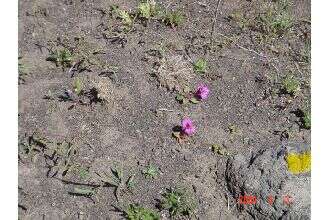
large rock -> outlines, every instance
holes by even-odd
[[[293,175],[288,171],[285,156],[288,150],[287,146],[275,148],[263,149],[254,154],[247,156],[240,154],[234,156],[228,160],[225,174],[228,188],[231,194],[237,202],[237,210],[251,216],[254,219],[305,219],[310,219],[310,174]],[[240,204],[238,201],[240,196],[248,195],[256,197],[256,204]],[[291,204],[284,202],[285,196],[290,196]],[[275,199],[271,205],[269,199],[270,195]]]

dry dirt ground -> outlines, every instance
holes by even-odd
[[[310,0],[283,1],[227,0],[207,0],[155,1],[164,12],[179,11],[183,16],[183,21],[178,24],[157,14],[147,20],[137,13],[138,0],[19,0],[19,32],[18,36],[19,52],[19,162],[18,211],[20,219],[158,219],[145,217],[129,218],[127,213],[129,204],[138,204],[159,213],[161,219],[310,219],[310,174],[293,175],[286,170],[285,155],[289,146],[310,146],[310,130],[304,118],[310,108]],[[166,190],[182,188],[195,205],[189,213],[179,210],[177,216],[171,216],[170,211],[160,205]],[[198,103],[180,103],[175,97],[188,87],[193,91],[201,82],[210,88],[209,98]],[[179,142],[172,134],[184,117],[190,117],[197,128],[195,134]],[[238,199],[243,194],[257,196],[257,204],[239,204]],[[204,58],[207,64],[205,73],[198,73],[194,65],[199,58]],[[59,56],[57,64],[49,58],[53,52],[67,50],[71,57]],[[155,168],[154,178],[147,177],[145,171],[150,164]],[[283,204],[282,197],[288,194],[294,199],[292,204]],[[276,197],[273,205],[267,204],[267,197],[270,193]]]

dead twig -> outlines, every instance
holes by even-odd
[[[160,108],[156,110],[158,111],[162,111],[173,112],[174,110],[164,108]]]
[[[249,48],[246,48],[236,43],[234,44],[241,49],[242,49],[246,51],[251,52],[263,58],[268,58],[266,56],[260,53],[256,52],[256,51]]]
[[[251,52],[259,56],[259,57],[266,58],[268,57],[262,54],[263,53],[258,53],[258,52],[249,48],[244,47],[239,44],[229,37],[223,34],[219,33],[219,35],[229,40],[234,43],[237,47],[246,51]]]

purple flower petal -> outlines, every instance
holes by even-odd
[[[203,100],[207,98],[209,94],[210,90],[209,89],[206,85],[202,85],[198,86],[197,90],[195,94],[195,95],[198,99]]]
[[[182,120],[182,132],[187,135],[190,136],[188,135],[192,135],[195,131],[195,126],[193,124],[191,119],[190,118],[186,118]]]

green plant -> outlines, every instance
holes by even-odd
[[[22,61],[21,62],[22,57],[18,57],[18,83],[20,84],[25,82],[25,76],[29,75],[28,74],[28,71],[26,67],[26,65],[24,65]]]
[[[79,79],[81,78],[75,78],[73,85],[73,90],[77,95],[81,95],[83,90],[83,84],[81,80]]]
[[[25,67],[23,63],[18,62],[18,71],[20,75],[25,75]]]
[[[243,30],[247,29],[247,28],[249,25],[249,21],[243,13],[238,11],[237,11],[233,12],[233,13],[229,15],[229,19],[231,19],[235,21],[239,27],[239,28]]]
[[[281,14],[277,15],[272,23],[270,23],[270,25],[273,30],[276,34],[280,35],[288,30],[292,25],[292,19],[289,15],[284,13],[285,14]]]
[[[188,104],[189,102],[195,104],[199,103],[200,101],[196,98],[194,94],[190,89],[189,87],[184,87],[182,92],[180,92],[176,95],[175,99],[181,104]]]
[[[172,27],[179,26],[183,23],[185,19],[184,15],[182,15],[181,11],[177,11],[179,10],[175,11],[167,12],[166,11],[165,18],[163,19],[166,25],[170,25]]]
[[[70,67],[68,72],[73,77],[75,72],[81,72],[86,70],[91,71],[93,67],[101,71],[101,73],[114,73],[117,69],[116,67],[109,65],[105,59],[101,59],[100,54],[104,53],[103,49],[96,43],[83,36],[76,36],[72,38],[64,37],[63,38],[48,42],[50,48],[56,48],[51,50],[49,57],[45,60],[53,62],[58,66],[62,66],[63,71],[66,67]]]
[[[155,211],[151,209],[146,208],[136,204],[130,204],[128,208],[124,211],[126,219],[131,220],[159,220],[160,218],[159,214]]]
[[[57,66],[61,65],[63,68],[66,67],[71,67],[73,63],[73,57],[71,53],[68,49],[64,48],[65,49],[54,50],[56,51],[51,52],[49,56],[49,57],[45,60],[54,62],[56,65]]]
[[[136,184],[134,179],[134,175],[131,175],[131,177],[130,175],[125,183],[127,188],[131,190],[135,187]]]
[[[233,124],[229,126],[228,127],[229,131],[231,134],[235,134],[239,133],[239,130],[237,126]]]
[[[186,103],[190,102],[194,104],[200,103],[198,102],[200,101],[196,98],[192,96],[190,95],[192,94],[184,94],[181,93],[177,94],[175,98],[176,98],[176,100],[182,104],[188,104]]]
[[[82,196],[87,198],[93,201],[94,204],[95,202],[93,198],[92,198],[96,193],[96,189],[95,187],[91,189],[90,188],[86,188],[74,187],[73,191],[69,192],[70,195],[78,196]],[[98,201],[98,199],[96,196],[96,200]]]
[[[164,209],[168,210],[171,216],[173,217],[179,215],[186,215],[191,216],[195,211],[197,207],[196,203],[195,198],[190,195],[185,189],[181,188],[176,188],[174,189],[170,188],[172,189],[167,189],[165,193],[162,195],[163,197],[160,204],[161,208]]]
[[[207,64],[206,60],[202,58],[198,59],[194,64],[194,70],[198,73],[204,73],[206,72]]]
[[[18,142],[19,152],[22,156],[26,158],[30,158],[33,162],[37,162],[36,161],[40,155],[44,155],[43,154],[50,142],[45,138],[41,137],[36,134],[34,134],[28,137],[27,136],[27,141],[23,140],[26,138],[24,138]]]
[[[77,169],[76,169],[80,178],[85,179],[89,176],[89,169],[85,167],[81,166],[77,166]]]
[[[114,17],[117,18],[121,19],[122,23],[127,26],[131,26],[133,23],[133,19],[131,15],[126,11],[125,10],[118,8],[120,7],[116,5],[112,5],[111,8],[111,12]]]
[[[77,153],[76,147],[70,142],[65,141],[61,142],[54,142],[51,144],[47,145],[47,148],[44,153],[46,160],[47,158],[49,170],[47,175],[53,177],[57,175],[58,174],[62,174],[60,175],[64,176],[70,171],[74,170],[76,167],[73,161],[73,158]],[[52,175],[50,174],[53,173]]]
[[[82,195],[90,197],[91,196],[95,194],[95,190],[91,189],[81,188],[75,187],[73,193],[74,194]]]
[[[303,127],[306,129],[310,129],[311,127],[311,115],[310,111],[305,111],[307,110],[303,111],[303,115],[302,119]]]
[[[187,104],[189,101],[190,100],[186,98],[184,94],[179,93],[179,94],[176,95],[175,99],[182,104]]]
[[[151,16],[151,8],[149,3],[147,2],[141,2],[140,4],[139,2],[138,9],[138,10],[140,17],[147,19],[149,19]]]
[[[74,163],[73,158],[77,153],[76,147],[70,142],[66,141],[61,142],[53,141],[48,140],[48,139],[36,134],[31,135],[33,136],[29,136],[27,142],[21,141],[19,144],[20,153],[29,157],[34,161],[40,156],[44,158],[48,168],[47,176],[55,177],[58,174],[65,176],[68,172],[76,169],[76,165]]]
[[[118,168],[113,168],[112,170],[111,168],[111,173],[110,175],[105,172],[103,172],[103,174],[96,173],[101,181],[110,186],[115,187],[115,195],[118,202],[119,200],[119,192],[121,191],[132,190],[134,187],[135,186],[134,175],[131,175],[125,180],[123,172],[123,170]]]
[[[149,19],[156,14],[156,4],[154,0],[148,0],[144,1],[141,1],[138,6],[138,13],[140,17],[145,19]]]
[[[90,70],[94,67],[98,68],[101,72],[102,73],[113,73],[117,71],[117,68],[108,64],[106,60],[101,58],[99,54],[104,54],[104,49],[103,49],[96,43],[82,36],[79,36],[74,38],[73,46],[73,50],[75,59],[74,66],[77,71]],[[70,42],[66,42],[66,46],[70,44]]]
[[[217,144],[213,144],[211,147],[212,151],[217,154],[225,156],[229,156],[230,154],[228,150],[222,146],[221,146]]]
[[[264,33],[273,37],[277,36],[281,36],[285,33],[291,28],[293,24],[293,20],[291,16],[288,11],[289,7],[289,2],[285,0],[280,0],[271,5],[267,9],[265,12],[261,12],[256,18],[256,22],[257,22],[256,26]]]
[[[119,16],[122,20],[125,25],[131,26],[133,22],[133,20],[129,13],[123,10],[120,10],[119,15]]]
[[[284,92],[294,96],[300,91],[300,84],[298,80],[293,77],[295,76],[290,75],[288,76],[286,76],[282,82],[282,88]]]
[[[145,177],[150,178],[155,178],[159,173],[158,168],[154,166],[150,165],[142,171],[142,173],[143,175],[144,173]]]

